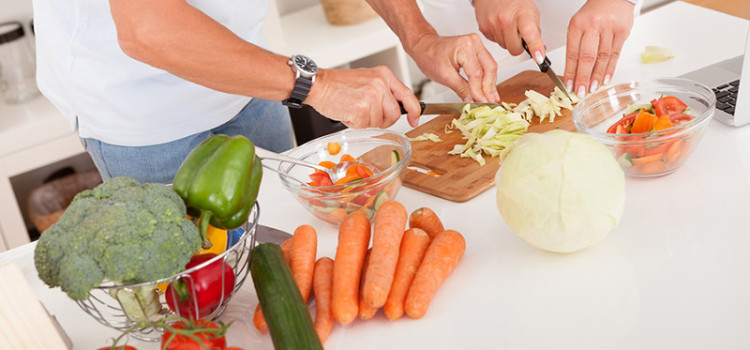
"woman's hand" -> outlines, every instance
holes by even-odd
[[[567,31],[566,60],[565,71],[563,81],[569,91],[575,91],[579,97],[584,97],[586,93],[594,91],[602,84],[608,84],[614,73],[624,43],[630,33],[634,19],[634,4],[624,0],[588,0],[572,18]]]

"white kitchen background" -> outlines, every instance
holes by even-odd
[[[379,19],[368,24],[350,27],[344,26],[331,26],[326,23],[320,8],[320,0],[277,0],[272,2],[265,30],[273,50],[285,54],[301,53],[311,55],[324,67],[356,67],[380,65],[388,65],[398,77],[418,91],[426,80],[411,59],[404,53],[395,37]],[[58,172],[70,170],[78,172],[93,169],[93,164],[87,154],[83,153],[64,159],[51,159],[42,166],[19,174],[11,174],[10,179],[11,187],[27,229],[34,229],[26,211],[28,193],[42,184],[44,180]],[[33,13],[31,0],[0,0],[0,23],[13,20],[22,22],[26,28],[28,45],[33,49],[33,36],[30,29]],[[7,211],[11,206],[7,201],[0,204],[0,240],[5,234],[5,245],[0,244],[0,251],[18,244],[8,243],[8,232],[2,233],[2,226],[8,227],[8,221],[19,222],[18,214],[9,215]],[[14,123],[2,123],[2,118],[15,118],[18,109],[6,108],[0,105],[0,128]],[[646,9],[671,0],[645,0],[643,9]],[[8,135],[16,130],[0,130],[0,135],[4,132]],[[51,107],[43,110],[53,113],[57,112]],[[36,106],[28,110],[37,110]]]

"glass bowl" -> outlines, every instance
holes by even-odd
[[[687,79],[677,78],[662,78],[648,81],[633,81],[603,88],[583,98],[575,107],[573,113],[573,120],[578,131],[594,138],[610,149],[627,176],[635,177],[655,177],[672,173],[682,165],[698,144],[708,124],[713,117],[715,105],[715,96],[711,89],[704,85]],[[692,119],[662,130],[636,133],[617,133],[612,126],[641,105],[647,105],[662,96],[675,96],[688,105],[685,113],[691,115]],[[670,119],[677,119],[675,115],[670,115]]]
[[[327,186],[312,186],[307,183],[301,183],[292,179],[308,179],[313,170],[307,167],[281,161],[278,165],[279,177],[285,188],[313,215],[331,224],[338,225],[348,213],[363,210],[371,220],[379,207],[386,200],[394,198],[401,187],[407,165],[411,156],[411,143],[404,134],[386,129],[347,129],[312,140],[292,150],[286,155],[316,164],[325,161],[340,163],[342,155],[350,155],[373,170],[373,176],[343,184]],[[337,143],[342,147],[338,153],[332,155],[328,149],[328,143]]]

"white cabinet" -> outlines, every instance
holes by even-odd
[[[8,105],[0,100],[0,251],[20,246],[30,241],[24,219],[11,182],[13,177],[81,154],[85,151],[76,134],[72,131],[67,121],[46,98],[40,96],[30,101],[16,105]]]

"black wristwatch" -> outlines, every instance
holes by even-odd
[[[288,63],[292,68],[296,75],[296,80],[294,88],[290,97],[282,102],[286,106],[294,108],[301,108],[303,103],[307,96],[315,79],[315,77],[318,71],[318,66],[313,60],[306,56],[302,55],[293,55],[288,62]]]

